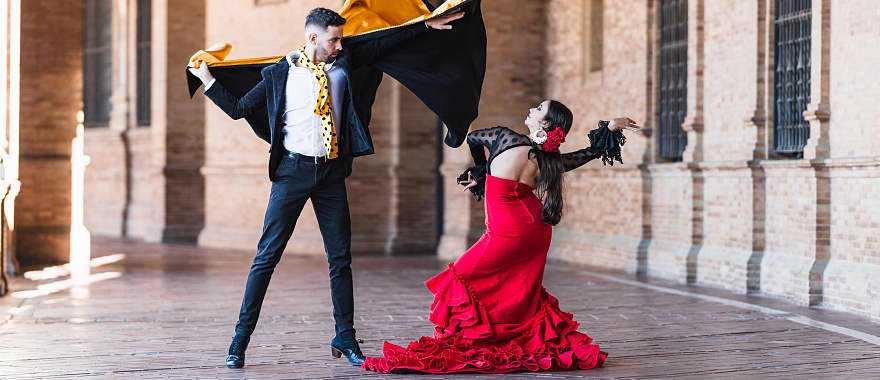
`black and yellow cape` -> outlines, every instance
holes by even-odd
[[[385,37],[399,28],[438,16],[461,11],[465,11],[465,17],[454,22],[454,29],[424,35],[415,41],[405,42],[373,64],[354,71],[350,77],[357,113],[365,125],[369,125],[375,95],[384,73],[399,81],[435,112],[447,128],[445,143],[451,147],[457,147],[462,144],[472,121],[477,117],[480,95],[486,67],[486,34],[480,9],[480,0],[448,0],[435,8],[427,0],[347,0],[339,13],[348,20],[343,28],[343,48]],[[243,96],[261,80],[261,69],[284,58],[280,56],[225,60],[232,47],[228,44],[221,44],[198,52],[190,59],[189,68],[198,61],[207,62],[212,76],[234,95]],[[187,77],[190,95],[194,95],[201,82],[187,70]],[[268,125],[267,113],[246,117],[249,124]]]

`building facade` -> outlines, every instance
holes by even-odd
[[[880,156],[878,109],[870,104],[880,91],[870,72],[880,34],[876,26],[880,11],[871,1],[787,0],[727,1],[688,0],[571,2],[560,0],[547,2],[546,96],[573,104],[585,131],[599,118],[629,114],[649,127],[650,139],[631,138],[624,155],[627,164],[614,170],[595,165],[568,178],[568,212],[554,239],[554,257],[688,283],[783,298],[802,305],[819,305],[880,318],[880,283],[873,274],[880,273],[880,242],[873,236],[879,226]]]
[[[880,227],[880,111],[873,104],[880,94],[871,63],[880,55],[880,9],[870,0],[486,0],[482,6],[488,34],[488,68],[476,128],[504,125],[520,130],[528,108],[545,98],[559,99],[575,112],[575,126],[561,150],[579,149],[587,143],[586,134],[601,119],[628,115],[646,126],[646,135],[628,135],[623,164],[607,168],[596,162],[567,175],[563,222],[555,228],[551,258],[684,283],[783,298],[798,304],[834,308],[880,320],[880,279],[880,241],[874,234]],[[87,0],[66,2],[31,0],[12,4],[5,9],[7,97],[3,99],[8,162],[17,169],[3,172],[18,189],[14,250],[18,261],[53,257],[21,247],[45,246],[34,241],[63,241],[69,190],[70,152],[76,110],[84,109],[86,153],[92,160],[86,170],[85,219],[91,234],[252,250],[257,243],[268,194],[266,145],[241,121],[233,121],[199,94],[189,100],[183,70],[191,53],[219,41],[233,44],[232,58],[283,54],[302,44],[301,22],[312,7],[341,8],[342,0]],[[397,255],[434,252],[446,260],[455,258],[484,231],[482,206],[461,192],[454,178],[470,164],[467,149],[443,147],[439,122],[408,90],[387,77],[379,89],[371,127],[378,153],[356,160],[349,186],[355,252]],[[307,205],[287,249],[291,254],[320,255],[324,251],[313,213]],[[42,12],[59,19],[48,27],[27,18]],[[24,43],[29,38],[53,42],[48,47]],[[54,70],[36,70],[48,59]],[[64,250],[60,245],[45,245],[49,251]],[[11,45],[19,40],[20,58]],[[49,97],[60,99],[45,109]],[[38,28],[60,28],[45,34]]]

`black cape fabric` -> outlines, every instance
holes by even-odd
[[[469,0],[443,13],[448,14],[463,10],[466,16],[452,23],[453,30],[430,31],[400,45],[391,52],[369,66],[362,67],[350,73],[356,111],[365,125],[369,125],[372,106],[384,73],[397,80],[411,91],[447,125],[446,145],[457,148],[463,143],[471,123],[477,117],[481,90],[486,68],[486,34],[480,7],[480,0]],[[216,66],[209,69],[215,79],[236,96],[242,97],[261,80],[260,70],[272,63]],[[343,43],[344,48],[387,36],[397,28],[390,28],[344,38]],[[262,126],[265,130],[268,125],[268,115],[264,112],[246,118],[248,124]],[[191,98],[203,83],[187,70],[187,79]]]

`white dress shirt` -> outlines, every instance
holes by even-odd
[[[283,115],[284,147],[289,151],[309,156],[323,157],[327,155],[322,134],[321,118],[314,113],[319,91],[319,86],[315,77],[309,69],[291,64],[289,69],[285,92],[285,109]],[[330,69],[330,65],[324,65],[325,72]]]
[[[309,156],[322,157],[326,156],[327,152],[321,132],[322,128],[320,117],[314,113],[319,91],[319,86],[316,78],[308,68],[295,66],[297,55],[295,51],[285,57],[290,65],[285,91],[285,107],[283,115],[283,130],[284,136],[283,145],[289,151]],[[205,92],[214,84],[215,79],[211,78],[205,86]],[[328,63],[324,67],[325,73],[332,68],[332,63]],[[331,113],[335,125],[335,116]]]

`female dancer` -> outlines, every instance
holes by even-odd
[[[625,141],[622,131],[628,129],[637,131],[640,127],[628,117],[602,122],[588,135],[591,147],[560,155],[559,147],[572,125],[572,112],[559,101],[546,100],[530,110],[525,122],[530,132],[527,137],[503,126],[470,132],[467,139],[475,164],[458,178],[478,199],[485,195],[487,230],[480,240],[444,271],[425,282],[435,297],[429,315],[435,327],[434,337],[423,337],[404,348],[385,342],[383,358],[366,358],[364,369],[387,373],[414,372],[441,374],[468,372],[491,373],[578,369],[588,369],[603,365],[607,356],[588,335],[577,331],[579,325],[570,314],[559,309],[558,300],[543,287],[542,282],[553,226],[560,221],[563,209],[562,174],[599,157],[607,164],[621,162],[620,147]],[[489,148],[489,157],[487,161],[484,148]]]

